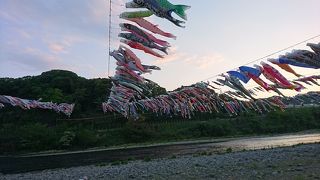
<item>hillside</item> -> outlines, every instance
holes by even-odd
[[[87,79],[79,76],[73,72],[62,70],[50,70],[52,71],[44,72],[38,76],[28,76],[20,78],[0,78],[0,94],[13,96],[28,99],[41,99],[41,101],[50,101],[58,103],[76,103],[74,114],[74,116],[78,116],[82,114],[92,114],[101,112],[101,103],[105,101],[109,95],[111,86],[111,81],[105,78]],[[151,96],[166,93],[165,89],[155,84]]]

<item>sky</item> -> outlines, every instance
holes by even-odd
[[[265,1],[243,0],[230,0],[226,1],[216,0],[171,0],[175,4],[185,4],[190,5],[191,9],[187,10],[188,18],[185,28],[179,28],[166,20],[153,16],[147,19],[166,31],[171,32],[177,36],[176,40],[163,38],[170,42],[172,46],[166,58],[160,59],[135,51],[144,64],[160,66],[162,70],[144,76],[149,79],[170,90],[177,88],[183,85],[189,85],[238,67],[246,63],[320,34],[319,12],[320,0],[271,0]],[[0,0],[0,77],[20,77],[30,75],[38,75],[42,72],[54,69],[61,69],[73,71],[79,75],[88,78],[106,77],[113,75],[115,67],[115,60],[111,59],[110,71],[108,75],[108,44],[109,0],[103,0],[16,0]],[[116,35],[119,31],[118,23],[123,21],[117,17],[121,12],[125,11],[123,4],[125,0],[112,0],[111,49],[116,49],[119,44],[119,39]],[[320,74],[320,70],[314,70],[299,68],[294,68],[297,72],[305,75]],[[269,57],[274,58],[293,49],[309,49],[304,43]],[[308,90],[319,90],[319,87],[308,86]],[[320,38],[316,38],[308,42],[319,43]],[[291,75],[277,69],[291,79],[295,78]],[[250,82],[247,86],[254,87],[254,83]],[[295,94],[289,91],[284,94]],[[208,81],[216,80],[213,78]]]

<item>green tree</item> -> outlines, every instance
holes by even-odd
[[[63,93],[61,92],[63,91],[57,88],[49,88],[47,89],[42,93],[40,97],[41,97],[42,101],[45,101],[50,102],[50,101],[54,102],[59,103],[63,102],[65,98],[64,97]]]

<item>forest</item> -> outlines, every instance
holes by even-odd
[[[162,116],[146,112],[142,113],[142,118],[137,121],[127,120],[118,114],[112,113],[103,114],[101,104],[107,99],[111,85],[111,80],[102,78],[94,79],[87,79],[79,76],[73,72],[60,70],[52,70],[37,76],[30,76],[19,78],[0,78],[0,94],[35,100],[71,103],[76,103],[74,112],[70,118],[52,111],[36,109],[28,110],[7,106],[0,110],[0,154],[10,154],[36,152],[50,150],[73,150],[97,147],[107,147],[138,143],[149,143],[175,141],[189,139],[265,134],[295,132],[304,130],[320,128],[320,107],[309,107],[270,112],[266,114],[244,113],[239,116],[231,117],[225,114],[211,113],[198,113],[191,119],[184,119],[178,116]],[[158,85],[150,84],[152,91],[151,96],[165,94],[166,90]]]

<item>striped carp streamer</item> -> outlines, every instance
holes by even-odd
[[[135,54],[135,51],[161,59],[169,55],[168,50],[171,46],[167,39],[161,39],[164,38],[176,39],[175,35],[163,30],[155,24],[149,21],[149,17],[153,15],[167,20],[177,26],[183,28],[187,17],[186,11],[191,6],[183,5],[176,5],[171,3],[167,0],[132,0],[125,3],[125,7],[131,10],[121,13],[119,17],[123,20],[119,25],[121,31],[118,35],[121,44],[118,49],[108,53],[116,60],[115,76],[111,77],[112,83],[111,93],[107,101],[102,104],[103,112],[116,112],[121,114],[127,118],[136,120],[140,118],[139,112],[150,111],[157,114],[172,116],[177,115],[187,118],[191,118],[196,112],[208,112],[206,113],[219,112],[228,113],[230,116],[237,115],[243,112],[255,111],[259,113],[269,112],[278,108],[282,110],[287,106],[281,97],[285,97],[279,89],[284,89],[300,91],[306,88],[302,83],[309,85],[318,85],[316,76],[308,77],[304,77],[295,71],[291,66],[316,69],[320,68],[320,44],[306,44],[313,50],[294,50],[291,52],[273,59],[269,59],[270,64],[263,62],[253,67],[247,66],[241,66],[237,69],[228,71],[214,81],[214,86],[207,82],[199,82],[189,86],[184,86],[175,91],[168,92],[159,96],[151,97],[152,91],[149,84],[156,84],[142,76],[145,74],[150,73],[155,70],[160,70],[160,67],[144,64],[142,60]],[[280,95],[280,96],[262,99],[256,98],[258,92],[268,92],[273,91]],[[273,65],[300,78],[292,81],[286,78],[283,73],[276,69]],[[251,80],[260,86],[250,89],[246,88],[246,84]],[[232,89],[220,94],[215,92],[222,86]],[[319,94],[314,94],[306,97],[319,98]],[[173,13],[178,16],[181,20],[174,18]],[[267,80],[262,79],[261,73]]]
[[[42,102],[35,100],[22,99],[17,97],[8,96],[2,95],[0,95],[0,109],[5,107],[4,106],[3,104],[11,105],[12,106],[16,106],[26,110],[29,109],[42,109],[53,110],[58,113],[62,113],[70,117],[72,113],[74,108],[74,104],[70,104],[64,103],[58,104],[50,102]]]
[[[130,11],[121,13],[119,17],[128,22],[119,24],[121,31],[118,35],[121,44],[118,49],[108,53],[116,60],[115,76],[111,77],[112,83],[111,92],[107,102],[103,103],[102,106],[104,112],[117,112],[126,117],[136,119],[140,117],[133,113],[134,110],[132,103],[142,99],[148,99],[148,97],[151,93],[150,84],[155,84],[155,83],[141,76],[146,73],[150,73],[154,70],[160,70],[158,66],[142,64],[141,59],[132,50],[137,50],[146,54],[151,55],[157,58],[164,58],[168,53],[168,48],[171,46],[170,43],[155,36],[157,34],[167,38],[177,39],[175,35],[164,31],[144,18],[154,15],[166,19],[180,27],[184,27],[181,24],[186,22],[173,18],[171,14],[174,13],[186,21],[187,17],[185,10],[191,7],[190,6],[182,5],[174,5],[165,0],[134,0],[125,4],[127,8],[138,8],[138,11]]]

